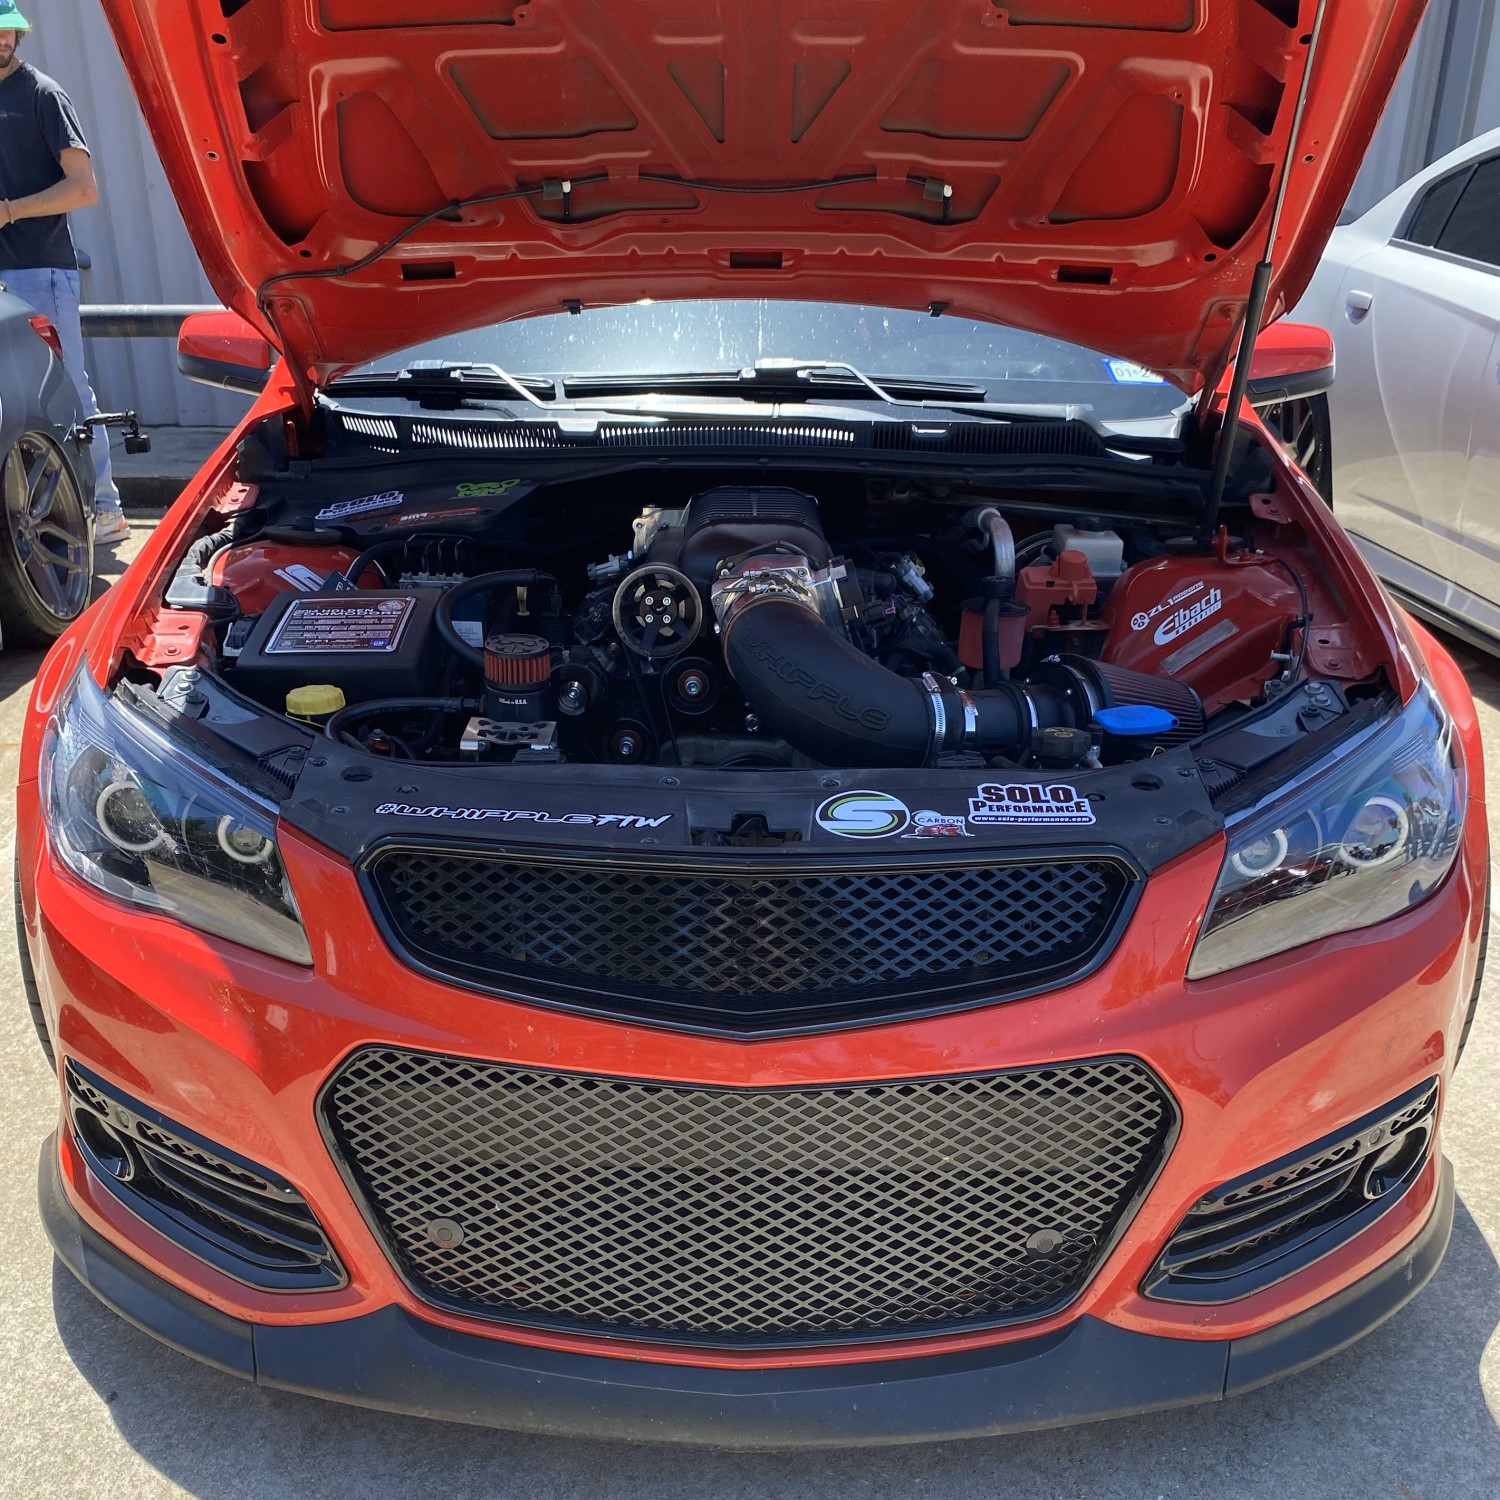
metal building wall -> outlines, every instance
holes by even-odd
[[[1500,25],[1496,24],[1497,0],[1429,0],[1428,10],[1345,208],[1348,217],[1364,212],[1415,172],[1477,135],[1500,125]]]
[[[22,7],[34,29],[22,44],[22,57],[63,85],[77,108],[91,147],[100,189],[100,205],[72,216],[75,241],[91,256],[92,268],[83,272],[83,300],[87,303],[214,303],[218,300],[208,285],[158,161],[97,0],[35,0]],[[246,399],[189,382],[177,374],[172,340],[92,340],[87,354],[95,391],[105,409],[131,406],[150,425],[229,426],[245,411]]]

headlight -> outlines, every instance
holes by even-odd
[[[48,728],[41,755],[43,816],[51,846],[62,863],[77,876],[116,899],[166,914],[194,927],[296,963],[311,964],[311,954],[274,838],[275,810],[192,759],[140,715],[102,693],[85,667],[67,688]]]
[[[1203,978],[1336,933],[1363,928],[1400,913],[1429,896],[1452,867],[1460,845],[1466,796],[1465,778],[1451,720],[1425,687],[1406,708],[1347,758],[1230,827],[1228,852],[1188,969],[1188,978]]]

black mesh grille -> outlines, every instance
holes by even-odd
[[[1172,1103],[1144,1064],[1119,1058],[981,1076],[778,1090],[713,1089],[589,1077],[382,1048],[355,1053],[324,1091],[321,1107],[332,1147],[405,1277],[426,1298],[476,1314],[608,1333],[729,1344],[896,1335],[1042,1316],[1081,1291],[1163,1156],[1176,1120]]]
[[[399,849],[380,855],[369,871],[373,891],[398,944],[425,965],[487,988],[573,987],[583,1008],[744,1029],[865,1019],[920,1005],[941,1006],[966,993],[992,998],[1076,975],[1100,957],[1134,888],[1126,868],[1105,859],[905,865],[880,869],[858,865],[832,872],[764,868],[748,872]]]

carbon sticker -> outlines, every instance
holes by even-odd
[[[978,825],[1070,824],[1095,824],[1096,818],[1089,802],[1069,783],[982,783],[969,802],[969,821]]]

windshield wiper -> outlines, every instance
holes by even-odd
[[[478,399],[506,401],[518,398],[535,407],[553,413],[572,410],[608,410],[607,397],[655,393],[706,395],[749,401],[794,399],[807,402],[836,390],[842,399],[873,399],[895,408],[953,410],[993,420],[1085,420],[1093,407],[1080,403],[991,403],[985,385],[970,381],[920,376],[870,376],[844,360],[763,358],[750,368],[702,373],[608,375],[548,378],[515,376],[492,362],[417,361],[397,372],[373,372],[342,377],[329,385],[330,395],[408,396],[427,405],[461,403]]]
[[[437,361],[418,361],[398,371],[370,371],[338,378],[327,387],[331,395],[412,397],[428,404],[447,404],[446,397],[455,405],[474,397],[505,400],[518,397],[534,405],[546,407],[554,404],[558,391],[557,383],[548,379],[514,377],[496,364]]]
[[[564,390],[570,395],[696,394],[748,400],[781,400],[814,401],[835,391],[841,399],[872,399],[903,410],[931,408],[959,411],[992,419],[1065,420],[1083,417],[1093,408],[1075,403],[1007,404],[989,402],[987,387],[974,381],[910,375],[871,376],[844,360],[763,358],[747,369],[694,373],[563,377]]]

